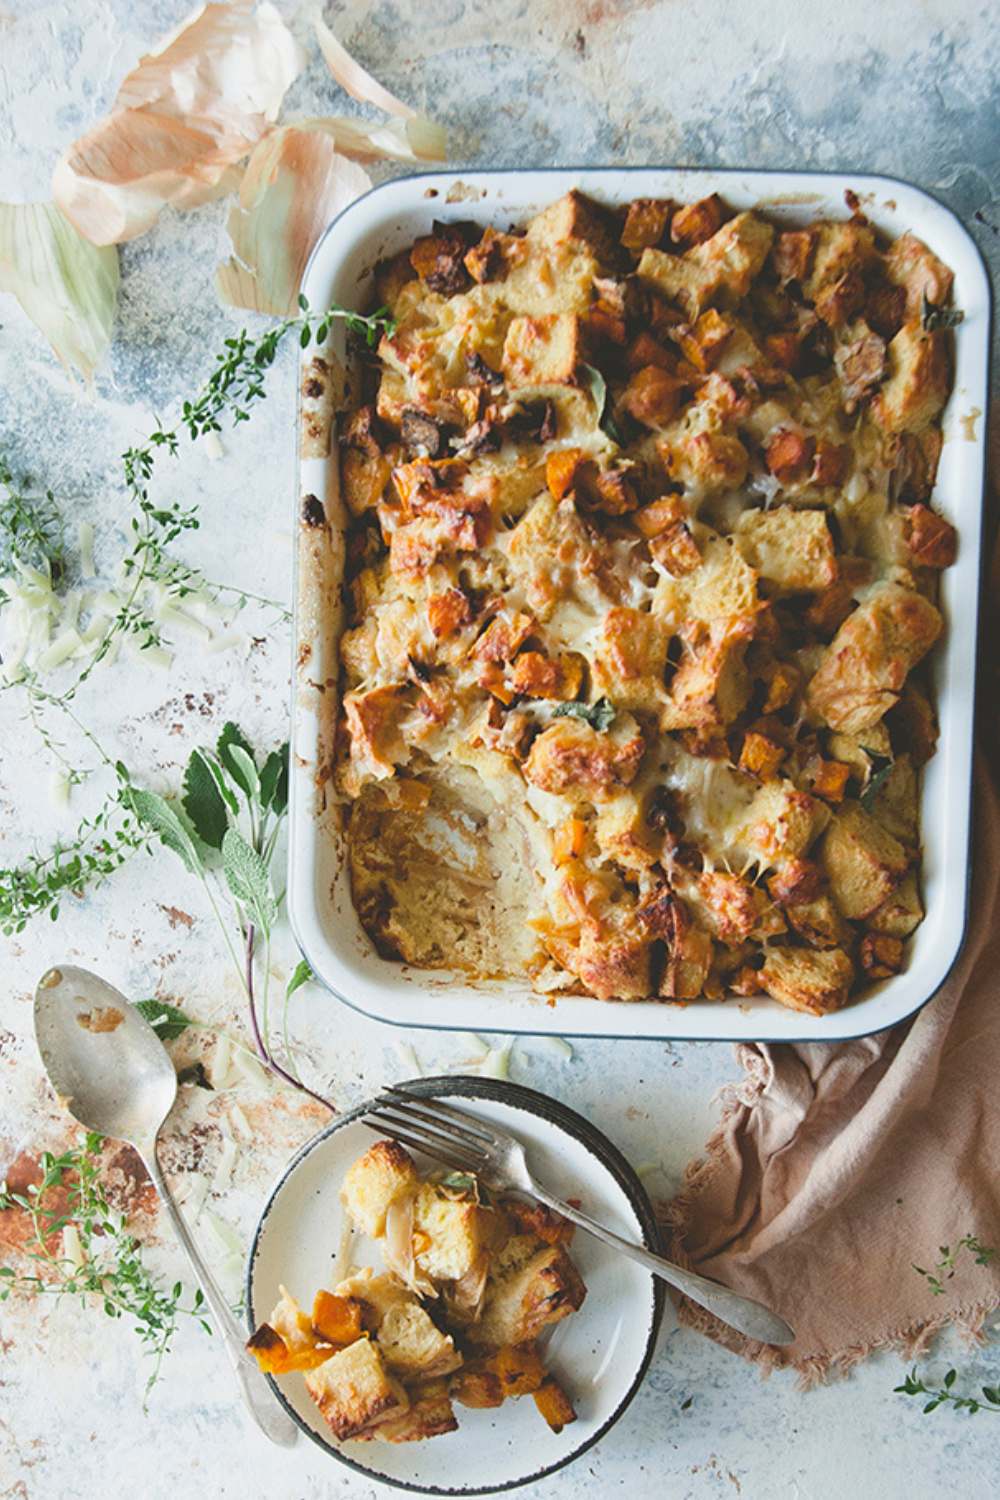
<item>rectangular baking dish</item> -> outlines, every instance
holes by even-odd
[[[336,303],[361,310],[370,302],[374,264],[430,230],[432,220],[473,219],[503,228],[524,220],[574,186],[613,205],[644,196],[691,201],[716,191],[735,209],[759,206],[788,228],[823,216],[846,217],[845,191],[855,192],[867,217],[892,236],[912,229],[955,271],[954,302],[966,315],[955,336],[956,382],[944,419],[945,439],[934,503],[959,529],[959,559],[941,578],[946,634],[933,655],[932,670],[941,724],[940,748],[925,770],[923,790],[923,886],[928,914],[913,938],[908,968],[835,1014],[818,1019],[791,1011],[768,999],[613,1003],[575,996],[544,1000],[520,983],[470,983],[465,976],[421,970],[380,958],[360,925],[352,905],[344,848],[327,785],[336,710],[337,657],[343,541],[335,426],[330,442],[318,438],[309,394],[318,391],[309,353],[304,354],[299,415],[304,423],[295,507],[299,518],[293,685],[288,906],[295,936],[319,979],[344,1002],[384,1022],[414,1027],[629,1038],[736,1040],[838,1040],[879,1031],[912,1014],[936,992],[956,960],[964,938],[969,890],[974,684],[981,552],[990,319],[990,285],[976,246],[956,216],[928,194],[899,180],[879,176],[661,168],[590,168],[424,174],[389,181],[350,205],[324,232],[307,269],[302,287],[313,309]],[[346,355],[342,325],[334,325],[332,384]],[[309,495],[322,501],[327,522],[320,515]]]

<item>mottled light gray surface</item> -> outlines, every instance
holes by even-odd
[[[449,124],[456,161],[495,164],[678,163],[873,170],[902,176],[932,190],[961,214],[995,269],[999,257],[997,27],[986,6],[967,0],[843,0],[838,4],[538,0],[480,6],[459,0],[344,5],[337,31],[388,86]],[[896,1355],[877,1356],[841,1383],[804,1395],[786,1375],[763,1382],[750,1368],[689,1332],[671,1330],[638,1400],[610,1437],[578,1465],[532,1492],[552,1497],[635,1496],[914,1500],[937,1493],[977,1500],[1000,1490],[994,1418],[921,1413],[891,1392],[903,1369]],[[95,1500],[99,1496],[368,1496],[373,1490],[303,1445],[291,1457],[272,1449],[241,1418],[218,1350],[196,1329],[182,1334],[146,1417],[140,1411],[144,1364],[132,1335],[93,1312],[8,1305],[0,1312],[0,1500]],[[113,352],[90,397],[76,392],[10,299],[0,299],[0,448],[98,526],[98,561],[113,562],[123,541],[124,505],[116,456],[195,387],[234,318],[216,304],[212,282],[224,211],[219,205],[182,218],[168,214],[149,236],[124,249],[121,311]],[[30,1032],[30,990],[39,972],[58,956],[95,966],[134,996],[154,992],[237,1026],[238,993],[197,886],[173,863],[141,859],[102,892],[7,946],[0,1003],[0,1165],[66,1138],[66,1125],[42,1084]],[[44,198],[55,154],[103,110],[139,53],[185,13],[175,0],[0,0],[0,198]],[[218,656],[182,640],[169,673],[120,664],[95,680],[79,711],[155,785],[170,789],[191,746],[236,716],[255,739],[276,741],[285,726],[288,639],[264,617],[243,618],[244,644]],[[567,1065],[517,1046],[514,1076],[555,1093],[599,1123],[636,1163],[660,1163],[648,1185],[666,1196],[712,1128],[714,1093],[735,1071],[727,1046],[583,1043]],[[163,492],[202,500],[205,524],[192,553],[210,574],[282,598],[289,592],[293,366],[286,357],[272,375],[273,399],[220,461],[193,452],[168,477]],[[247,1235],[271,1175],[318,1122],[293,1099],[243,1087],[238,1093],[186,1090],[170,1160],[181,1193],[194,1170],[214,1172],[234,1097],[259,1136],[210,1195],[208,1211]],[[309,990],[297,997],[294,1029],[310,1073],[344,1106],[377,1082],[409,1072],[395,1035]],[[5,865],[34,839],[44,843],[100,798],[100,776],[75,794],[69,814],[49,806],[46,759],[9,698],[0,705],[3,758],[0,834]],[[938,1375],[956,1358],[970,1387],[1000,1373],[999,1346],[957,1351],[947,1342],[925,1362]],[[317,60],[290,93],[286,115],[346,108]],[[452,1066],[464,1055],[456,1038],[413,1037],[425,1068]],[[155,1240],[157,1227],[123,1157],[118,1185]],[[287,934],[274,965],[282,976],[295,960]],[[168,1244],[155,1251],[171,1279],[180,1267]]]

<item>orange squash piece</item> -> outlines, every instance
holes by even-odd
[[[503,1346],[491,1359],[490,1364],[498,1377],[505,1396],[517,1396],[534,1393],[543,1385],[547,1377],[545,1369],[534,1343]]]
[[[360,1337],[362,1330],[362,1311],[360,1303],[353,1298],[339,1296],[323,1289],[316,1291],[312,1313],[312,1323],[314,1331],[319,1338],[339,1347],[345,1347]]]
[[[290,1351],[281,1336],[269,1325],[265,1323],[258,1328],[247,1343],[246,1348],[253,1355],[262,1371],[269,1374],[284,1374],[293,1371],[305,1371],[315,1368],[330,1358],[336,1351],[332,1345],[324,1342],[295,1352]]]
[[[554,1377],[549,1376],[533,1394],[533,1398],[538,1409],[553,1432],[557,1434],[567,1425],[576,1420],[576,1413],[568,1397]]]

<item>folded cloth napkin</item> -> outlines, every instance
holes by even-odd
[[[776,1309],[795,1328],[797,1341],[786,1350],[750,1342],[689,1302],[681,1305],[682,1320],[766,1367],[793,1365],[808,1385],[849,1367],[877,1348],[894,1347],[912,1356],[946,1323],[956,1323],[974,1335],[1000,1300],[1000,990],[1000,806],[984,767],[976,777],[976,842],[968,935],[961,957],[940,992],[913,1020],[885,1033],[842,1044],[740,1045],[737,1052],[745,1077],[724,1091],[722,1120],[702,1159],[690,1165],[683,1189],[667,1210],[667,1236],[672,1256]],[[942,1252],[970,1233],[998,1253],[984,1266],[968,1250],[958,1253],[953,1274],[941,1272],[942,1294],[913,1265],[932,1271]]]

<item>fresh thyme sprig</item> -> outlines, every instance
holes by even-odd
[[[118,773],[116,788],[94,815],[81,821],[70,839],[58,842],[47,855],[30,855],[18,866],[0,870],[0,931],[9,936],[22,931],[30,918],[46,911],[53,922],[58,918],[63,900],[69,895],[79,895],[88,886],[100,883],[116,872],[133,854],[149,846],[151,835],[136,816],[126,796],[128,782]]]
[[[910,1396],[925,1396],[929,1398],[923,1409],[926,1415],[947,1402],[957,1409],[966,1409],[971,1416],[981,1410],[1000,1411],[1000,1388],[983,1386],[981,1398],[954,1392],[953,1386],[958,1374],[954,1369],[948,1371],[939,1387],[927,1387],[915,1367],[906,1377],[903,1384],[894,1388],[894,1392]],[[963,1251],[972,1255],[976,1265],[987,1266],[998,1252],[986,1245],[974,1234],[966,1233],[952,1246],[944,1245],[939,1247],[939,1258],[932,1271],[913,1264],[913,1270],[927,1281],[933,1295],[944,1295],[946,1288],[945,1283],[954,1277]]]
[[[143,443],[128,449],[123,456],[124,481],[132,502],[132,545],[122,564],[130,589],[85,666],[63,696],[71,699],[122,634],[136,636],[141,651],[161,644],[160,628],[139,602],[144,585],[156,580],[178,599],[207,586],[247,598],[245,591],[209,584],[201,573],[169,557],[168,548],[184,532],[199,529],[198,509],[156,503],[148,490],[159,454],[178,455],[183,431],[193,441],[221,431],[224,417],[236,425],[249,421],[254,407],[266,395],[266,376],[287,336],[295,331],[302,347],[325,345],[333,320],[344,320],[350,334],[370,347],[396,327],[387,309],[381,308],[367,317],[333,304],[320,314],[312,313],[305,296],[299,296],[301,315],[281,321],[255,340],[245,329],[227,340],[200,395],[182,404],[180,421],[168,428],[160,424]]]
[[[975,1264],[984,1266],[990,1263],[997,1253],[994,1248],[986,1246],[973,1234],[965,1234],[953,1247],[939,1246],[940,1257],[932,1272],[913,1264],[913,1270],[926,1279],[933,1295],[942,1295],[945,1291],[945,1282],[954,1277],[961,1251],[967,1251],[975,1257]]]
[[[33,567],[48,567],[53,581],[63,573],[65,562],[64,539],[62,522],[52,491],[45,491],[42,495],[26,493],[31,488],[27,481],[18,482],[4,457],[0,454],[0,567],[18,563]],[[0,604],[7,598],[0,590]]]
[[[906,1377],[902,1384],[894,1388],[895,1393],[929,1398],[923,1408],[923,1414],[929,1414],[943,1404],[950,1404],[956,1409],[965,1409],[971,1417],[981,1411],[1000,1413],[1000,1388],[993,1386],[981,1386],[981,1396],[973,1397],[953,1390],[958,1371],[951,1369],[946,1373],[940,1386],[927,1386],[914,1368]]]
[[[273,602],[228,585],[210,584],[199,571],[171,557],[168,548],[184,533],[199,528],[197,509],[154,503],[148,492],[158,453],[178,454],[182,430],[193,440],[220,429],[224,414],[236,424],[249,420],[253,406],[265,396],[265,376],[287,334],[297,330],[300,344],[324,345],[333,319],[344,319],[350,334],[371,347],[396,327],[386,308],[365,317],[334,305],[317,316],[300,297],[301,316],[282,321],[254,341],[245,329],[227,341],[200,396],[183,404],[181,419],[174,427],[158,426],[146,441],[123,454],[125,480],[136,510],[131,520],[132,544],[121,565],[130,587],[82,669],[58,694],[45,691],[32,671],[24,669],[13,684],[27,694],[27,710],[48,749],[62,765],[70,785],[83,779],[83,772],[68,761],[38,713],[41,704],[62,710],[87,735],[70,707],[78,691],[122,634],[133,634],[142,650],[160,645],[160,627],[140,602],[144,585],[157,581],[178,600],[206,588],[269,605]],[[98,813],[80,823],[73,836],[43,856],[32,855],[18,867],[0,870],[0,932],[20,932],[31,916],[47,910],[54,921],[58,917],[61,898],[105,879],[149,840],[122,798],[121,780]],[[53,581],[62,574],[65,562],[60,519],[51,493],[29,496],[27,484],[18,485],[8,464],[0,457],[0,559],[47,568]]]
[[[185,1305],[180,1281],[167,1291],[145,1264],[141,1244],[129,1230],[125,1218],[110,1207],[99,1174],[103,1137],[90,1131],[79,1137],[78,1145],[57,1156],[47,1152],[41,1155],[42,1180],[23,1193],[10,1191],[0,1183],[0,1210],[20,1209],[31,1221],[26,1253],[37,1269],[33,1273],[21,1272],[10,1266],[0,1267],[0,1302],[16,1291],[32,1295],[78,1296],[82,1302],[99,1301],[109,1318],[129,1318],[154,1361],[146,1386],[147,1397],[158,1377],[161,1365],[183,1317],[194,1316],[208,1333],[212,1331],[201,1315],[203,1295],[196,1289],[190,1305]]]

